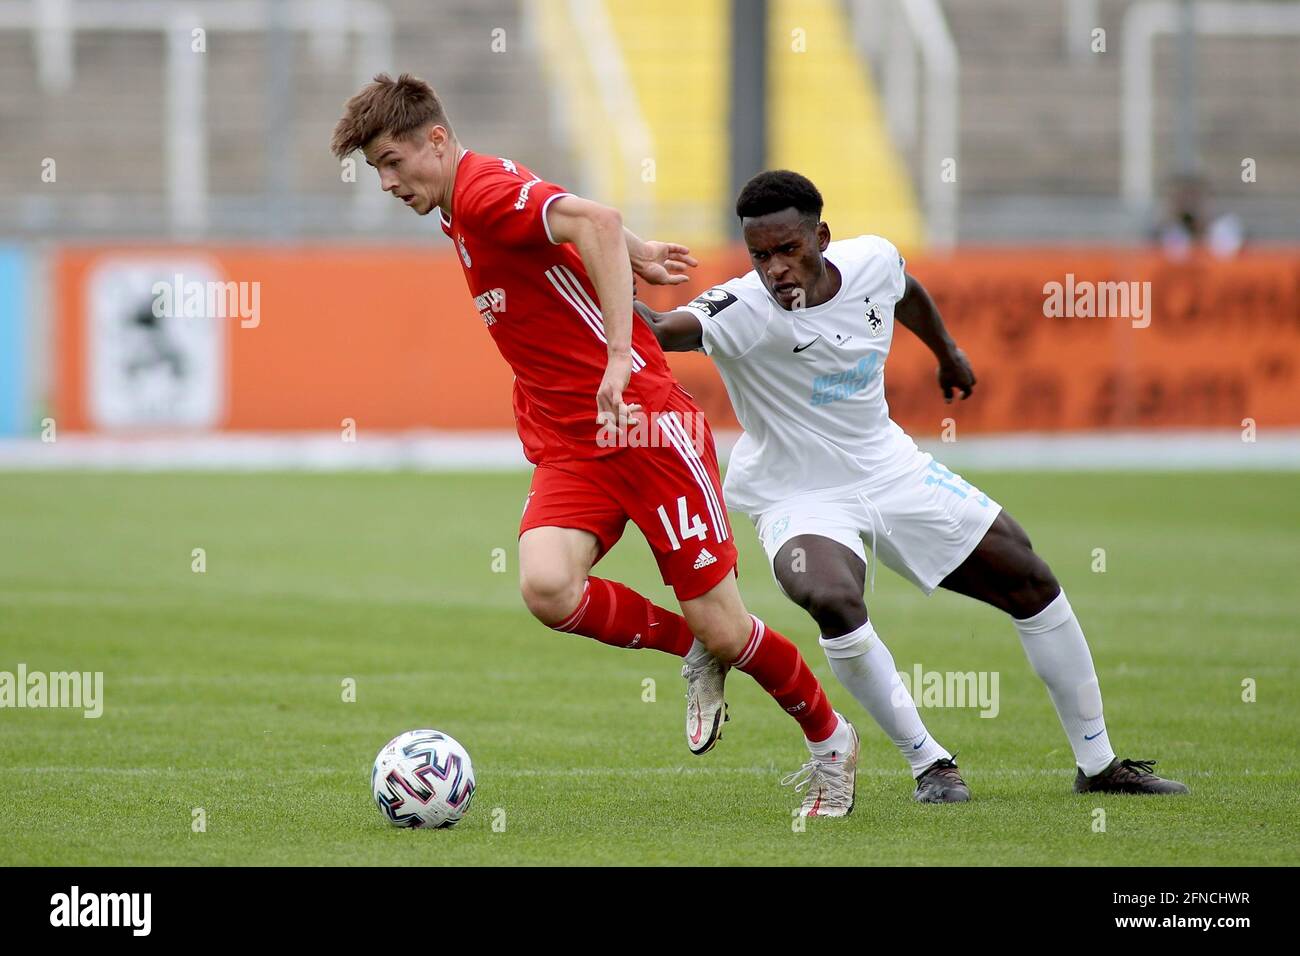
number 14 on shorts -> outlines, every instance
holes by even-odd
[[[673,552],[681,549],[683,541],[695,538],[705,541],[709,528],[701,519],[699,515],[689,515],[686,496],[679,496],[676,501],[678,516],[678,529],[676,533],[664,505],[658,506],[657,511],[672,547]]]

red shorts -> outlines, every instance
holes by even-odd
[[[652,549],[664,582],[673,588],[680,602],[698,597],[709,591],[735,569],[737,553],[723,498],[716,451],[709,424],[691,399],[678,388],[670,396],[665,411],[646,415],[644,424],[628,431],[625,447],[612,454],[594,459],[543,463],[535,469],[520,525],[520,534],[533,528],[549,526],[580,529],[592,533],[599,541],[599,560],[619,539],[629,518],[638,526]]]

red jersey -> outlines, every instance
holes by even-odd
[[[452,239],[475,304],[500,353],[514,370],[514,413],[526,456],[532,463],[593,458],[619,451],[617,444],[605,447],[598,443],[596,394],[609,361],[601,311],[594,287],[574,246],[553,242],[545,214],[550,202],[569,193],[510,160],[464,151],[457,164],[450,217],[439,211],[443,231]],[[623,401],[640,404],[646,413],[662,411],[675,383],[654,333],[633,314],[631,377]]]

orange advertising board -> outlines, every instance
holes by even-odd
[[[106,320],[130,325],[153,281],[172,284],[177,273],[187,282],[197,258],[230,282],[257,284],[257,321],[237,315],[202,319],[219,327],[223,349],[224,401],[213,427],[231,430],[335,429],[348,417],[362,429],[511,427],[510,371],[499,358],[466,291],[463,275],[453,256],[407,248],[176,248],[115,247],[65,250],[56,262],[59,308],[55,404],[60,422],[73,431],[104,428],[103,417],[96,414],[92,343],[96,311],[108,310]],[[122,308],[96,300],[105,295],[99,275],[135,269],[148,279],[135,284]],[[157,428],[176,424],[159,415]],[[140,426],[147,427],[151,417],[141,414]]]
[[[918,261],[910,270],[931,292],[954,337],[970,357],[978,377],[977,394],[960,408],[960,425],[975,432],[1083,430],[1161,427],[1240,428],[1243,418],[1253,418],[1260,427],[1300,424],[1300,251],[1260,252],[1230,261],[1205,258],[1176,263],[1144,250],[1010,250],[965,251],[951,258]],[[896,348],[887,373],[889,399],[901,422],[933,435],[945,407],[933,386],[933,361],[906,331],[896,331]]]
[[[55,413],[61,427],[76,431],[338,429],[346,418],[369,430],[511,428],[510,371],[496,353],[451,251],[398,247],[113,247],[64,249],[56,255]],[[899,327],[885,376],[892,415],[919,437],[936,437],[948,416],[965,432],[1043,431],[1146,427],[1238,427],[1249,417],[1261,427],[1300,425],[1300,249],[1255,250],[1234,260],[1171,262],[1148,250],[986,249],[908,261],[908,269],[930,290],[950,330],[973,364],[979,383],[971,400],[946,406],[935,385],[934,361],[910,333]],[[737,427],[723,388],[706,356],[674,355],[673,367],[719,429]],[[742,250],[730,249],[706,256],[689,287],[639,289],[651,305],[662,310],[749,266]],[[211,295],[186,319],[182,307],[195,277],[230,308],[213,313]],[[149,304],[163,285],[174,289],[176,320],[150,319]]]

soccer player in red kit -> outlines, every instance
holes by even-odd
[[[852,810],[858,748],[856,730],[835,711],[795,645],[746,611],[735,581],[736,552],[723,499],[714,443],[699,408],[673,378],[654,334],[631,316],[633,272],[652,283],[675,283],[693,261],[684,247],[643,241],[623,228],[618,212],[567,192],[511,160],[471,152],[459,144],[435,91],[418,77],[380,75],[349,100],[333,135],[332,150],[340,159],[360,149],[379,175],[381,187],[422,216],[435,210],[456,250],[477,308],[495,344],[515,373],[514,410],[526,457],[536,465],[520,528],[520,588],[528,610],[546,626],[624,648],[651,648],[685,658],[688,744],[697,755],[713,747],[725,718],[724,676],[731,666],[750,675],[800,724],[811,755],[807,763],[787,779],[803,797],[801,814],[842,817]],[[682,615],[663,609],[623,584],[590,575],[591,567],[617,542],[629,518],[640,528],[655,556],[665,583],[674,589]]]

